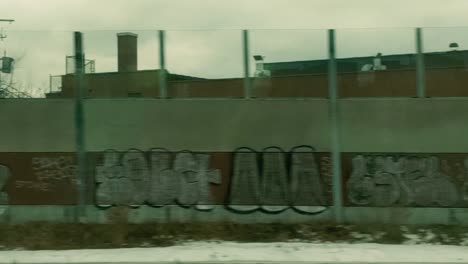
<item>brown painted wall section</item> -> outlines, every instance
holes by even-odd
[[[77,200],[76,183],[76,161],[74,153],[6,153],[4,152],[0,154],[0,165],[4,165],[10,169],[11,175],[4,189],[9,196],[9,205],[67,205],[76,204]],[[210,168],[220,170],[222,178],[221,184],[211,184],[211,191],[215,204],[225,204],[228,200],[230,185],[233,169],[232,165],[233,159],[233,152],[212,152],[211,155],[211,164]],[[88,170],[89,172],[87,181],[88,191],[87,204],[94,204],[95,185],[94,181],[96,166],[103,162],[101,153],[88,153]],[[331,191],[331,172],[329,164],[329,154],[325,153],[317,153],[317,163],[319,166],[327,195],[327,202],[330,204],[332,200]],[[35,161],[38,157],[47,163],[42,166]]]
[[[416,97],[416,70],[399,70],[397,71],[363,72],[357,73],[340,73],[338,79],[339,93],[341,97]],[[145,71],[122,73],[90,74],[85,76],[84,81],[89,97],[128,97],[139,93],[143,97],[159,97],[159,85],[158,70]],[[282,76],[269,78],[251,78],[254,91],[256,97],[328,97],[328,78],[326,74],[309,75]],[[243,78],[231,79],[200,80],[186,81],[169,81],[169,96],[175,98],[206,97],[229,97],[238,98],[243,96]],[[426,69],[426,86],[428,97],[447,97],[468,96],[468,69],[462,68]],[[74,85],[73,75],[64,75],[62,83],[62,94],[54,97],[73,97]]]
[[[130,94],[139,94],[143,97],[158,97],[158,88],[159,79],[157,71],[139,71],[137,72],[126,72],[102,74],[88,74],[83,77],[83,85],[86,89],[86,95],[89,97],[103,98],[116,97],[129,97]],[[75,84],[74,75],[64,75],[62,79],[62,96],[67,98],[74,97],[74,88]]]
[[[75,204],[77,200],[76,185],[76,162],[74,153],[4,153],[0,154],[0,164],[9,167],[12,176],[8,181],[4,190],[9,195],[9,205],[64,205]],[[440,159],[440,172],[448,176],[453,183],[460,189],[460,194],[467,180],[464,160],[468,154],[416,154],[406,153],[402,154],[370,153],[364,153],[364,155],[378,156],[379,155],[386,156],[390,155],[396,158],[403,155],[407,157],[426,157],[435,156]],[[211,191],[215,204],[226,204],[228,200],[233,169],[233,152],[212,152],[210,169],[220,169],[222,177],[221,185],[211,184]],[[316,159],[326,194],[327,204],[332,204],[332,181],[330,153],[316,153]],[[89,163],[87,184],[88,188],[87,203],[94,204],[95,185],[94,181],[96,165],[102,164],[102,153],[88,153]],[[352,163],[352,158],[363,153],[342,153],[342,160],[343,198],[345,206],[353,206],[348,199],[346,185],[353,170]],[[468,207],[468,201],[457,203],[455,207]],[[397,203],[391,206],[403,206]],[[41,164],[37,159],[42,160]]]
[[[0,164],[9,168],[11,175],[5,187],[5,190],[9,197],[9,204],[14,205],[42,205],[40,204],[51,205],[60,204],[66,205],[76,203],[77,198],[75,185],[76,173],[72,167],[61,170],[52,164],[41,166],[38,162],[40,158],[43,162],[52,161],[60,161],[63,165],[68,166],[67,161],[70,161],[70,165],[75,166],[76,162],[74,153],[3,153],[0,153]]]

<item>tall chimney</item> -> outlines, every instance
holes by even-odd
[[[118,72],[126,72],[137,71],[137,39],[138,35],[133,33],[127,32],[117,33],[118,41]]]

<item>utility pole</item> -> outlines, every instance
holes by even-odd
[[[10,25],[12,23],[16,20],[10,19],[0,19],[0,23],[3,22],[9,22]],[[3,33],[3,29],[2,27],[2,32],[0,34],[0,40],[2,41],[8,37],[4,34]]]
[[[83,80],[85,60],[83,42],[83,32],[74,32],[75,67],[75,131],[76,135],[75,137],[78,168],[78,201],[76,209],[76,219],[78,222],[82,222],[86,221],[86,211],[87,183],[88,185],[87,176],[87,161],[85,144],[84,111],[84,107],[83,100],[85,96],[85,90],[83,87]]]
[[[329,99],[329,114],[331,146],[332,170],[333,201],[335,221],[338,223],[343,223],[343,212],[342,189],[341,164],[340,139],[340,121],[339,114],[340,116],[339,107],[339,97],[337,81],[338,77],[337,74],[336,55],[335,32],[334,28],[333,29],[328,30],[328,77]]]
[[[2,78],[1,69],[3,68],[0,68],[0,99],[2,96],[1,94],[8,88],[3,89],[2,84]],[[16,20],[10,19],[0,19],[0,23],[3,22],[9,22],[10,24],[14,22]],[[8,37],[4,34],[3,35],[3,30],[2,28],[0,35],[0,41],[2,41]]]

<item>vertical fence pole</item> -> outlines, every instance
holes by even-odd
[[[340,128],[339,112],[337,80],[336,50],[335,47],[335,30],[331,29],[328,32],[328,79],[329,101],[329,115],[330,129],[331,151],[331,155],[333,191],[333,201],[335,221],[339,223],[343,222],[342,189],[341,166],[339,127]]]
[[[416,49],[417,53],[416,60],[417,84],[417,96],[418,98],[422,98],[426,97],[425,84],[425,66],[423,50],[422,29],[420,28],[416,28]]]
[[[249,100],[252,96],[252,87],[250,78],[250,74],[249,53],[249,34],[248,30],[243,30],[242,34],[243,38],[243,50],[244,70],[244,98]]]
[[[83,86],[84,63],[83,34],[80,32],[74,32],[74,39],[75,61],[75,132],[77,161],[78,165],[77,176],[77,180],[78,198],[76,214],[77,221],[85,221],[86,213],[85,209],[86,203],[87,165],[84,132],[84,111],[83,100],[85,88]]]
[[[159,54],[160,58],[159,83],[159,92],[160,98],[164,99],[168,97],[167,92],[167,76],[166,72],[165,51],[165,31],[163,30],[159,30]]]

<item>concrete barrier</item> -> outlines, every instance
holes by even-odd
[[[129,148],[148,149],[154,147],[162,147],[173,150],[189,149],[195,151],[232,151],[239,147],[249,147],[259,149],[271,146],[277,146],[286,150],[299,145],[313,145],[318,151],[325,152],[330,151],[328,113],[328,103],[326,99],[265,99],[251,100],[229,99],[166,100],[148,99],[86,99],[85,108],[86,146],[88,151],[102,151],[106,149],[124,150]],[[423,153],[468,153],[468,141],[463,139],[468,133],[468,98],[429,98],[425,99],[403,98],[349,98],[340,100],[341,138],[343,152],[400,152]],[[0,152],[74,152],[73,100],[59,99],[3,100],[0,106],[0,121],[2,125],[2,137],[0,137]]]
[[[237,213],[227,210],[222,206],[216,206],[210,211],[201,211],[174,206],[168,206],[161,208],[155,208],[147,206],[142,206],[138,209],[124,208],[117,209],[122,211],[119,215],[119,220],[134,223],[156,222],[163,223],[173,222],[177,223],[204,222],[261,223],[305,223],[329,221],[334,221],[332,206],[324,211],[316,214],[302,214],[292,210],[287,210],[281,213],[269,214],[260,211],[247,214]],[[344,207],[344,222],[355,224],[371,223],[384,224],[412,224],[421,225],[436,224],[447,225],[468,226],[468,208],[393,208],[371,207]],[[25,206],[7,206],[0,216],[0,222],[14,224],[41,221],[60,223],[71,223],[76,222],[74,206],[49,206],[45,205]],[[91,205],[86,208],[87,222],[92,223],[109,223],[115,220],[115,209],[100,209]]]

